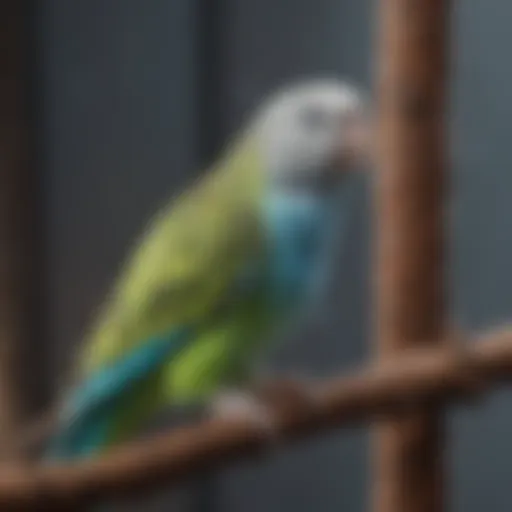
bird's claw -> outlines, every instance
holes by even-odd
[[[278,418],[294,416],[295,412],[307,409],[315,409],[321,401],[316,387],[305,379],[285,377],[282,378],[271,378],[258,379],[251,388],[251,392],[235,390],[222,392],[216,395],[210,404],[210,416],[216,419],[222,419],[238,421],[247,421],[256,425],[264,437],[272,442],[278,440],[280,427]]]
[[[314,384],[303,378],[287,377],[279,378],[260,379],[255,385],[255,394],[272,407],[280,410],[287,411],[308,408],[315,408],[320,402],[320,396],[317,389]]]
[[[269,407],[255,395],[246,392],[236,391],[222,393],[216,396],[210,405],[210,414],[212,418],[239,421],[247,421],[255,424],[262,432],[265,437],[269,439],[276,439],[278,429],[272,409]]]

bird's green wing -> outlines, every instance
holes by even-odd
[[[118,360],[151,338],[169,333],[178,328],[200,322],[220,305],[239,270],[247,259],[261,250],[262,242],[257,206],[261,191],[261,173],[255,151],[246,145],[222,162],[211,174],[200,181],[178,200],[174,206],[164,209],[153,221],[148,233],[135,250],[88,338],[78,372],[83,378]]]

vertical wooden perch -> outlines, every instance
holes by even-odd
[[[25,21],[25,2],[3,1],[0,7],[0,194],[0,458],[14,459],[18,455],[15,450],[22,404],[19,377],[22,363],[19,359],[20,349],[27,332],[27,309],[29,305],[31,270],[30,262],[32,233],[30,229],[31,195],[33,180],[29,173],[29,159],[27,139],[25,101],[27,93],[25,79],[27,72],[24,57],[25,35],[23,29]]]
[[[448,14],[449,2],[445,0],[380,0],[380,30],[377,48],[379,67],[377,88],[379,110],[378,144],[379,171],[377,196],[378,240],[377,273],[377,329],[380,357],[390,357],[406,347],[415,346],[441,339],[444,327],[443,238],[443,179],[445,163],[444,130]],[[434,407],[403,419],[390,421],[377,428],[374,512],[440,512],[443,507],[443,426],[442,411]]]

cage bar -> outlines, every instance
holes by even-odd
[[[27,45],[25,2],[7,1],[1,3],[0,10],[0,119],[0,457],[11,460],[20,456],[16,441],[25,407],[21,371],[29,334],[29,320],[32,295],[34,291],[34,209],[33,192],[36,185],[32,171],[27,105],[28,96],[26,55]]]

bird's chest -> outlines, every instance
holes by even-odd
[[[268,275],[269,289],[273,303],[278,307],[288,309],[301,305],[310,298],[321,284],[321,276],[328,264],[329,238],[329,217],[324,205],[313,202],[293,202],[275,205],[270,211],[270,228],[268,259]]]

